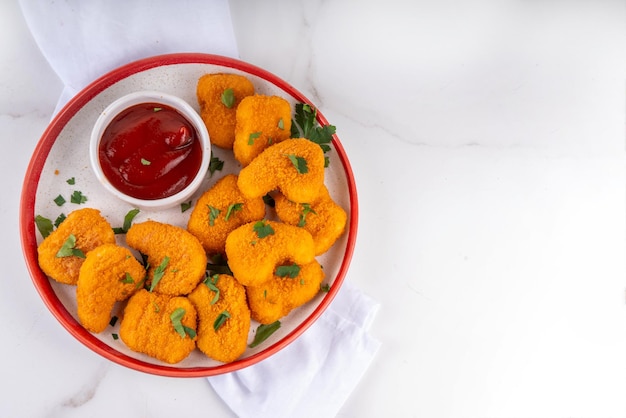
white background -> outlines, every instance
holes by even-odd
[[[624,1],[385,1],[278,1],[250,2],[233,0],[231,11],[241,59],[266,69],[289,82],[311,99],[334,125],[352,163],[359,193],[360,213],[359,238],[348,279],[382,304],[371,333],[382,342],[381,350],[339,415],[345,417],[626,417],[626,332],[625,301],[626,255],[625,131],[626,121],[626,8]],[[171,379],[141,374],[107,362],[71,338],[46,309],[30,281],[20,249],[18,215],[21,182],[32,151],[50,119],[63,86],[36,47],[15,0],[0,3],[0,166],[4,190],[0,203],[1,252],[0,313],[3,325],[0,358],[4,387],[0,394],[0,416],[231,416],[230,412],[204,379]]]

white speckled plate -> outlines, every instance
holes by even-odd
[[[325,282],[331,285],[329,292],[320,294],[309,303],[293,311],[283,319],[281,328],[266,341],[253,349],[248,349],[239,360],[226,364],[214,361],[197,350],[179,364],[170,365],[130,350],[119,339],[115,340],[112,335],[118,332],[119,324],[97,334],[90,333],[78,323],[76,311],[75,286],[63,285],[49,279],[39,268],[36,249],[42,238],[35,226],[35,216],[40,215],[53,220],[78,208],[91,207],[99,209],[113,227],[121,226],[125,215],[132,207],[113,197],[98,183],[89,164],[88,148],[91,129],[101,111],[116,99],[128,93],[143,90],[156,90],[176,95],[185,100],[199,111],[195,95],[197,79],[205,73],[227,72],[245,75],[254,83],[257,94],[282,96],[292,104],[299,102],[312,103],[290,85],[264,70],[241,61],[219,56],[202,54],[170,54],[141,60],[121,67],[95,81],[76,96],[53,120],[42,136],[31,159],[24,181],[21,202],[20,229],[24,256],[34,284],[49,310],[73,336],[88,347],[111,361],[143,372],[176,377],[195,377],[215,375],[244,368],[271,356],[291,343],[315,321],[329,305],[339,289],[349,266],[356,240],[358,209],[356,188],[349,161],[337,136],[333,140],[325,181],[333,199],[349,213],[348,225],[343,236],[329,251],[318,258],[326,274]],[[134,220],[140,222],[149,218],[159,221],[185,227],[191,211],[183,212],[178,207],[164,211],[142,211]],[[194,200],[218,178],[228,173],[237,172],[240,168],[230,152],[213,147],[213,153],[225,162],[224,170],[216,172],[197,193]],[[77,190],[89,199],[82,205],[70,203],[70,195]],[[60,194],[68,201],[62,206],[57,206],[54,200]],[[318,121],[322,126],[329,123],[318,111]],[[250,342],[258,325],[253,321],[249,337]],[[73,186],[66,181],[71,178],[75,179]],[[118,236],[118,242],[123,245],[123,236]],[[121,312],[122,304],[116,308]]]

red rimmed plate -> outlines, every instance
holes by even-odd
[[[40,215],[54,221],[59,215],[84,207],[98,208],[114,227],[122,225],[124,216],[132,207],[114,198],[98,183],[89,166],[88,145],[91,129],[101,111],[114,100],[130,92],[144,90],[157,90],[177,95],[199,110],[195,96],[197,80],[205,73],[227,72],[245,75],[253,82],[257,93],[282,96],[293,104],[300,102],[315,105],[289,84],[263,69],[241,61],[225,57],[205,54],[182,53],[158,56],[140,60],[121,67],[96,80],[70,101],[53,120],[43,134],[36,147],[27,170],[23,185],[20,214],[20,231],[24,257],[35,287],[51,312],[70,334],[93,351],[116,363],[142,372],[173,377],[202,377],[235,371],[252,365],[269,357],[286,347],[314,323],[329,305],[339,290],[349,267],[356,239],[358,216],[357,194],[351,166],[338,137],[334,136],[325,182],[333,199],[348,212],[349,218],[345,233],[328,252],[317,258],[324,268],[330,289],[327,293],[321,293],[309,303],[293,311],[281,320],[282,327],[263,343],[253,349],[248,348],[242,357],[236,361],[226,364],[215,361],[196,350],[186,359],[174,366],[129,350],[120,339],[114,339],[112,334],[118,333],[117,325],[97,334],[92,334],[81,326],[77,319],[75,287],[61,284],[49,279],[38,266],[37,247],[42,238],[35,226],[35,216]],[[191,211],[181,212],[180,207],[167,210],[151,212],[144,210],[135,218],[135,222],[151,219],[185,227]],[[239,167],[230,152],[213,147],[214,154],[225,162],[223,171],[215,173],[199,191],[194,200],[219,177],[230,172],[237,172]],[[79,190],[88,200],[81,205],[70,203],[70,194]],[[59,195],[64,196],[67,202],[59,207],[53,200]],[[319,111],[318,121],[322,126],[329,123]],[[257,325],[253,320],[249,337],[250,342]]]

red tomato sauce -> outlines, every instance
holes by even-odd
[[[136,198],[151,200],[167,197],[175,194],[183,189],[193,180],[201,165],[202,149],[197,133],[189,121],[174,109],[165,105],[153,103],[145,103],[130,107],[114,118],[104,132],[99,147],[99,160],[104,174],[114,187],[126,194]]]

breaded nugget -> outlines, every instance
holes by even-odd
[[[225,176],[218,181],[198,199],[188,221],[187,230],[197,237],[209,256],[220,254],[224,255],[226,238],[230,232],[245,223],[265,218],[265,205],[261,197],[250,199],[245,198],[237,188],[237,175],[231,174]]]
[[[195,339],[197,316],[195,308],[188,298],[183,296],[172,296],[153,293],[143,289],[136,292],[128,301],[120,325],[119,335],[122,340],[131,350],[145,354],[171,364],[179,362],[186,358],[196,347]],[[172,316],[180,307],[185,312],[177,311],[178,314],[182,313],[178,323]],[[192,330],[192,337],[183,327]]]
[[[305,203],[313,201],[317,198],[324,183],[324,153],[319,145],[307,139],[299,138],[286,140],[280,143],[270,146],[257,157],[247,166],[240,171],[238,181],[238,187],[244,195],[250,198],[261,197],[273,190],[279,189],[290,201]]]
[[[289,102],[278,96],[266,96],[257,94],[243,99],[237,108],[236,115],[235,138],[233,149],[235,158],[244,166],[248,165],[253,159],[269,146],[289,138],[291,134],[291,108]]]
[[[299,226],[310,232],[313,238],[315,245],[315,251],[316,255],[322,254],[328,250],[344,232],[347,220],[347,213],[343,208],[333,201],[325,185],[323,186],[317,199],[309,203],[294,203],[281,194],[274,195],[276,213],[280,220],[289,224]]]
[[[126,234],[126,241],[129,246],[147,256],[149,265],[148,274],[146,282],[149,287],[160,293],[171,295],[185,295],[191,292],[204,277],[207,263],[207,256],[202,246],[196,237],[183,228],[154,221],[145,221],[147,222],[133,224]]]
[[[235,278],[244,286],[257,286],[272,278],[276,266],[289,263],[306,264],[312,262],[315,256],[313,239],[308,231],[294,226],[274,221],[265,220],[248,223],[232,231],[227,238],[225,247],[228,264]]]
[[[325,275],[319,263],[315,259],[313,262],[299,266],[299,270],[294,277],[287,275],[283,277],[275,275],[270,280],[259,286],[246,288],[248,301],[253,319],[263,324],[270,324],[289,314],[292,310],[307,303],[320,291],[320,287]]]
[[[246,350],[248,334],[250,327],[250,311],[247,304],[245,288],[231,276],[223,274],[210,277],[203,283],[199,284],[196,288],[188,297],[194,305],[198,315],[197,346],[205,355],[218,361],[226,363],[231,362],[239,358]]]
[[[102,332],[110,322],[112,310],[116,302],[127,299],[137,290],[142,287],[146,272],[144,266],[134,258],[129,249],[113,244],[103,244],[88,253],[84,262],[81,267],[76,292],[78,317],[81,324],[90,331],[96,333]]]
[[[235,74],[216,73],[203,75],[198,82],[196,92],[197,98],[200,108],[200,114],[207,128],[212,144],[225,149],[232,149],[235,138],[236,109],[243,98],[254,94],[254,87],[251,81],[244,76]],[[225,93],[229,89],[233,90]]]
[[[62,256],[57,255],[71,234],[75,239],[75,244],[73,248],[81,251],[85,254],[102,244],[115,243],[115,235],[109,222],[101,215],[99,210],[90,208],[83,208],[71,212],[58,228],[45,238],[38,247],[38,261],[43,272],[56,281],[67,284],[75,285],[78,280],[80,268],[85,259],[77,255]]]

